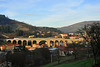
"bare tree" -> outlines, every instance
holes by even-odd
[[[92,51],[93,52],[94,64],[96,64],[97,58],[97,56],[100,50],[100,23],[92,23],[94,24],[90,24],[83,26],[85,27],[78,31],[82,34],[83,37],[86,41],[87,42],[91,45]],[[84,34],[83,35],[83,33],[84,33]]]

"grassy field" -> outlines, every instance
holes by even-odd
[[[93,59],[84,59],[86,60],[81,60],[69,63],[57,65],[56,66],[54,65],[58,63],[56,62],[49,64],[48,64],[44,66],[40,66],[43,67],[91,67],[93,64]]]

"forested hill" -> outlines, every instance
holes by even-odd
[[[57,29],[65,33],[76,33],[74,32],[78,31],[78,29],[82,29],[80,28],[84,27],[84,25],[95,23],[100,23],[100,21],[83,21],[85,22],[80,22],[72,25],[59,28]]]
[[[16,34],[18,32],[18,30],[24,32],[22,36],[25,35],[28,36],[28,35],[31,35],[37,32],[39,33],[39,32],[44,32],[44,34],[48,32],[52,33],[52,35],[54,35],[54,33],[61,33],[61,31],[56,29],[56,28],[50,28],[50,27],[36,27],[36,26],[33,26],[25,23],[27,23],[20,22],[16,20],[12,20],[12,19],[10,19],[4,15],[0,15],[0,32],[6,34],[6,33],[13,33]],[[12,35],[15,36],[15,35]],[[17,30],[17,31],[16,31]]]

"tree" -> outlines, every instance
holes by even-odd
[[[15,31],[17,36],[23,36],[24,32],[23,31],[18,29],[18,30]]]
[[[67,48],[67,49],[71,49],[72,47],[73,51],[74,59],[77,59],[79,54],[80,49],[80,45],[79,42],[77,43],[74,41],[73,40],[71,45],[70,43]]]
[[[96,64],[97,59],[97,55],[98,55],[100,51],[99,47],[100,49],[100,23],[92,23],[94,24],[90,24],[83,26],[85,27],[81,29],[80,32],[81,33],[82,33],[83,38],[91,45],[92,51],[93,52],[94,64]],[[84,36],[83,34],[84,32]]]
[[[23,46],[16,46],[13,51],[13,54],[12,51],[8,51],[6,55],[7,61],[10,61],[12,63],[12,67],[26,67],[27,63],[26,65],[26,61],[30,61],[27,59],[29,59],[28,55],[30,54],[30,51],[26,48]]]
[[[35,65],[33,66],[39,66],[50,62],[50,57],[51,59],[50,55],[51,56],[50,50],[49,52],[48,48],[38,48],[32,52],[35,54],[33,54],[34,56],[33,60],[35,60]]]
[[[8,25],[0,25],[0,32],[3,33],[12,33],[13,31],[12,32],[12,27],[11,27]]]

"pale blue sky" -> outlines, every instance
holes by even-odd
[[[9,17],[9,18],[24,22],[28,24],[30,24],[34,26],[40,26],[57,27],[61,27],[66,26],[80,22],[84,21],[99,20],[100,20],[100,0],[0,0],[0,14],[3,14]]]

